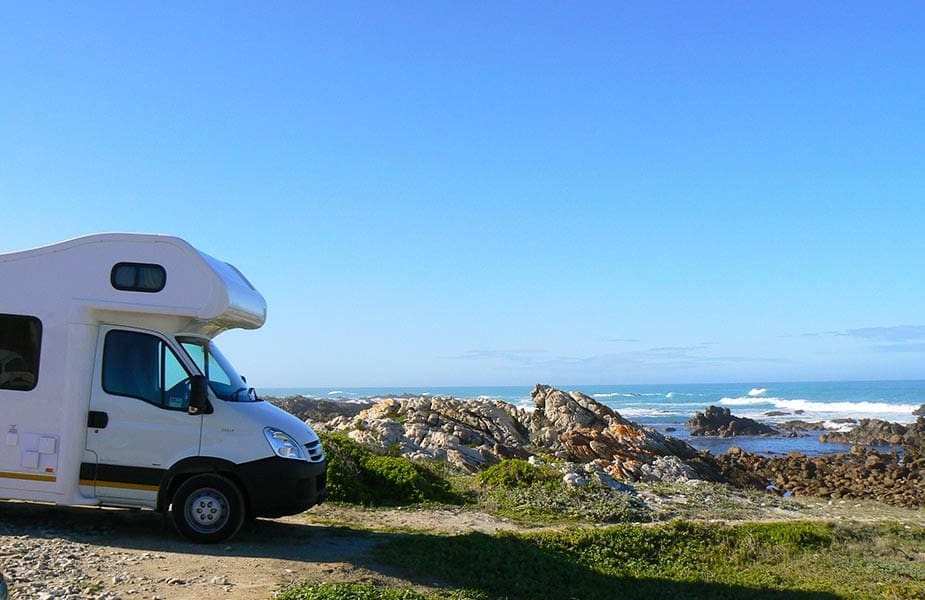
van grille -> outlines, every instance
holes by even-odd
[[[315,440],[315,441],[304,444],[307,451],[310,462],[321,462],[325,458],[321,444],[319,440]]]

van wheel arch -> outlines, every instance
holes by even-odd
[[[248,490],[238,472],[235,464],[224,459],[209,457],[191,457],[175,464],[165,476],[159,489],[156,510],[163,513],[167,512],[179,487],[188,479],[197,475],[208,474],[220,475],[230,480],[238,489],[243,499],[246,515],[250,515],[252,511]]]

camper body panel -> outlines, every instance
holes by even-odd
[[[185,351],[179,337],[192,335],[208,340],[229,328],[259,328],[267,317],[264,299],[238,270],[169,235],[99,234],[26,251],[0,255],[0,326],[5,318],[14,321],[14,334],[0,332],[0,351],[5,362],[18,359],[3,347],[38,329],[39,347],[19,361],[32,364],[33,373],[7,375],[21,378],[12,388],[0,379],[0,425],[7,434],[0,447],[0,498],[48,501],[56,503],[146,507],[167,510],[177,493],[189,507],[223,493],[233,520],[214,532],[173,508],[180,532],[199,541],[216,541],[234,533],[242,504],[257,517],[293,514],[323,500],[326,464],[315,433],[302,421],[263,401],[229,401],[207,387],[209,411],[190,415],[188,408],[192,380],[205,375]],[[110,353],[124,362],[114,366],[107,362],[107,337],[112,334],[118,338],[138,335],[157,340],[160,396],[152,400],[127,388],[152,375],[129,365],[124,351]],[[281,429],[301,445],[317,447],[310,461],[283,457],[264,434],[267,427]],[[117,383],[120,373],[136,383]],[[35,382],[21,381],[31,375]]]
[[[267,457],[265,439],[256,444],[242,443],[235,434],[258,427],[262,429],[268,427],[276,428],[286,432],[302,445],[317,441],[318,437],[306,423],[270,403],[261,401],[236,403],[218,402],[214,404],[214,413],[205,417],[203,423],[201,443],[201,454],[209,456],[223,456],[238,464],[244,463]]]
[[[95,325],[104,322],[132,325],[172,332],[204,333],[210,338],[230,328],[259,328],[266,319],[266,302],[237,269],[199,251],[183,240],[171,236],[135,234],[98,234],[30,250],[0,255],[0,270],[5,282],[10,282],[10,297],[4,297],[0,311],[41,311],[54,322],[68,321]],[[118,263],[161,265],[167,271],[164,288],[154,293],[118,289],[112,285],[113,266]]]
[[[69,504],[83,504],[88,502],[77,489],[77,477],[85,434],[84,429],[74,424],[84,422],[89,400],[89,381],[92,358],[83,362],[70,360],[72,356],[92,356],[96,337],[91,328],[54,321],[55,311],[17,311],[18,305],[7,310],[5,302],[0,314],[25,314],[42,322],[40,358],[41,371],[32,390],[0,389],[0,413],[5,436],[0,449],[0,498],[32,499]]]

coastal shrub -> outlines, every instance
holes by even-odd
[[[512,517],[552,521],[574,519],[604,523],[651,521],[648,506],[634,494],[616,490],[597,482],[592,482],[580,487],[567,486],[558,470],[542,465],[535,465],[521,459],[507,459],[482,471],[476,479],[482,490],[482,501],[485,508]]]
[[[653,519],[657,521],[665,521],[677,518],[699,520],[747,520],[757,518],[759,514],[784,510],[801,510],[807,507],[800,498],[785,498],[757,490],[743,489],[724,484],[709,484],[705,482],[638,482],[633,484],[640,495],[649,500],[653,513]]]
[[[506,459],[480,472],[477,477],[479,484],[489,488],[496,488],[500,487],[509,489],[534,485],[558,480],[560,476],[548,468],[535,465],[520,459]]]
[[[401,504],[433,502],[459,503],[459,499],[455,496],[449,483],[424,466],[402,457],[372,455],[368,458],[364,465],[368,472],[367,485],[373,486],[380,503],[390,503]]]
[[[363,464],[366,456],[370,453],[342,434],[327,434],[321,433],[320,436],[328,463],[327,474],[327,486],[326,499],[330,501],[363,504],[369,504],[372,500],[372,494],[362,483]]]
[[[322,442],[328,461],[327,486],[327,499],[331,501],[358,504],[368,506],[401,505],[430,502],[460,504],[464,501],[453,489],[450,483],[434,469],[399,456],[381,455],[355,442],[343,434],[321,434]]]
[[[577,520],[600,523],[643,522],[652,521],[649,507],[635,494],[619,491],[597,483],[590,483],[581,487],[568,487],[560,482],[548,482],[509,488],[500,487],[483,492],[482,503],[486,509],[509,517],[547,521]]]

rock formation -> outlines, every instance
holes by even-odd
[[[340,411],[335,403],[321,405],[308,399],[284,398],[284,406],[299,417],[310,416],[310,422],[321,431],[341,431],[360,443],[394,451],[413,459],[442,460],[473,472],[506,458],[526,458],[536,455],[552,455],[569,462],[592,463],[616,479],[634,481],[674,481],[694,479],[721,480],[718,465],[709,453],[701,453],[686,443],[630,421],[588,396],[577,392],[566,392],[538,384],[531,394],[535,409],[527,410],[499,401],[480,399],[464,400],[436,397],[414,397],[392,398]]]
[[[821,421],[813,422],[809,422],[801,420],[789,420],[776,425],[779,431],[785,432],[790,437],[795,437],[809,432],[822,431],[826,431],[825,423]]]
[[[903,438],[903,443],[904,449],[907,455],[921,458],[925,458],[925,416],[920,416],[915,423],[908,426]]]
[[[727,437],[745,435],[751,436],[760,435],[777,435],[777,431],[771,427],[748,418],[734,417],[729,409],[710,405],[705,412],[697,412],[687,423],[691,436],[704,436]]]
[[[925,417],[919,417],[915,423],[908,425],[889,422],[877,419],[862,419],[852,430],[845,432],[831,432],[820,435],[819,441],[867,446],[903,446],[908,454],[925,455]]]
[[[530,418],[531,441],[540,449],[570,461],[596,464],[618,479],[633,481],[672,481],[696,479],[719,480],[720,476],[711,455],[699,452],[687,443],[632,422],[586,395],[576,392],[564,392],[545,385],[537,385],[531,395],[536,407]]]
[[[475,400],[435,397],[415,397],[417,398],[385,399],[373,404],[353,417],[339,416],[318,426],[320,430],[343,431],[357,442],[385,449],[392,449],[409,458],[446,461],[473,471],[506,458],[526,458],[530,455],[524,448],[529,440],[528,433],[523,424],[527,416],[526,412],[504,402],[479,399]]]
[[[348,401],[317,398],[311,398],[303,396],[289,396],[280,398],[271,398],[271,402],[301,419],[310,423],[322,423],[339,416],[348,417],[354,417],[362,411],[373,406],[374,402],[370,400],[356,401]]]

